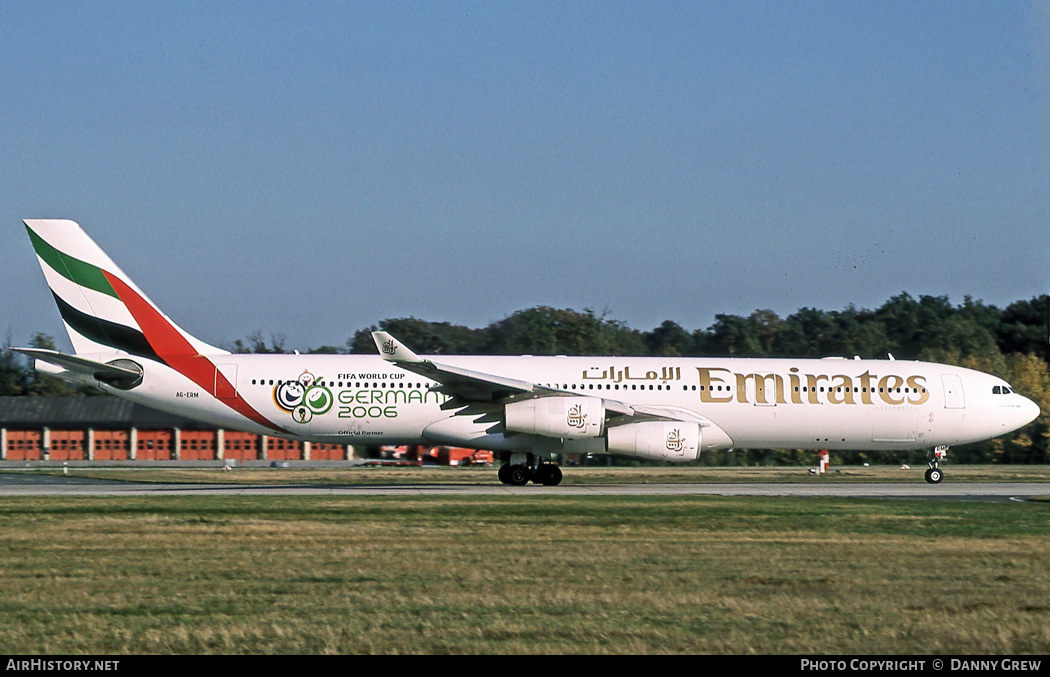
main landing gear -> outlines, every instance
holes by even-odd
[[[939,484],[943,479],[944,475],[943,471],[939,468],[939,463],[947,458],[948,445],[941,445],[932,450],[933,459],[929,462],[929,466],[924,475],[926,482],[933,484]]]
[[[514,454],[509,461],[504,462],[499,468],[498,477],[501,483],[516,486],[525,486],[529,481],[546,486],[557,486],[562,480],[563,475],[559,466],[553,463],[543,461],[530,454],[524,459],[520,458],[524,454]]]

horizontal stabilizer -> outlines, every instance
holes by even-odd
[[[103,382],[134,382],[141,378],[142,374],[141,368],[135,369],[96,361],[51,350],[28,348],[12,348],[11,350],[24,354],[34,359],[58,366],[68,371],[91,376]],[[124,356],[114,356],[119,359]]]

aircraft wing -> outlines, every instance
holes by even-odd
[[[579,395],[545,387],[526,381],[445,365],[420,357],[388,333],[383,331],[375,331],[372,336],[383,358],[402,368],[438,382],[442,385],[437,390],[467,401],[484,401],[515,400],[566,394]],[[606,411],[615,414],[634,415],[634,407],[618,401],[604,399]]]

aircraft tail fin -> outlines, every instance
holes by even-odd
[[[159,310],[77,223],[69,220],[27,219],[24,223],[76,354],[122,353],[162,361],[172,357],[206,354],[224,354],[228,352],[198,340],[181,329]]]

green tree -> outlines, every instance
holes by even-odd
[[[1048,360],[1048,337],[1050,337],[1050,295],[1045,294],[1029,300],[1013,302],[1002,311],[997,329],[997,341],[1003,353],[1010,354],[1016,353],[1033,354],[1044,360]]]
[[[690,354],[694,341],[692,335],[675,322],[666,319],[660,326],[644,334],[643,338],[646,348],[646,354],[655,356],[681,356]]]
[[[0,352],[0,396],[16,396],[25,394],[25,390],[27,378],[27,372],[21,356],[10,349],[12,345],[10,331],[5,339],[3,348]]]
[[[640,334],[622,323],[599,316],[589,309],[579,312],[568,309],[561,310],[542,306],[516,312],[504,320],[491,324],[485,329],[486,337],[484,352],[489,354],[578,355],[644,355],[647,349]]]
[[[737,357],[761,357],[767,356],[758,333],[756,324],[736,315],[717,314],[713,326],[708,330],[705,344],[711,355]]]
[[[230,349],[232,353],[243,354],[283,354],[289,352],[285,347],[285,338],[283,334],[271,334],[270,343],[268,344],[261,331],[257,330],[248,336],[246,340],[236,339]]]
[[[483,332],[447,322],[431,322],[412,317],[381,320],[378,328],[374,325],[366,329],[358,330],[348,342],[349,352],[356,354],[372,354],[376,352],[376,346],[370,334],[380,328],[396,337],[416,353],[429,355],[452,354],[473,354],[479,352]]]

